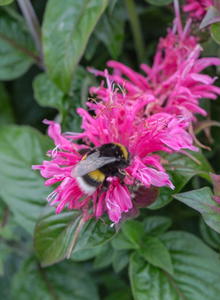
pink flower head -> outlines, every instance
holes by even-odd
[[[165,112],[190,121],[196,121],[196,114],[206,116],[207,112],[199,106],[200,99],[216,99],[220,93],[220,88],[214,85],[216,78],[200,73],[207,67],[220,65],[220,59],[213,57],[200,58],[202,50],[197,38],[190,34],[190,21],[189,19],[183,29],[178,6],[178,1],[174,1],[175,7],[176,19],[175,17],[173,28],[169,29],[166,37],[160,39],[152,66],[142,64],[140,68],[144,71],[145,75],[138,73],[121,63],[116,61],[109,61],[107,64],[113,71],[109,78],[119,86],[118,92],[118,96],[123,98],[123,94],[126,94],[126,100],[128,104],[136,101],[143,104],[142,116],[149,116],[156,113]],[[93,87],[89,90],[101,99],[105,98],[108,92],[106,87],[103,86],[99,87]],[[104,72],[91,69],[89,70],[97,76],[105,76]]]
[[[142,187],[146,188],[167,186],[174,189],[174,187],[169,178],[162,165],[162,160],[157,151],[161,151],[170,153],[179,151],[185,149],[197,150],[193,145],[192,138],[186,130],[188,126],[188,120],[181,118],[177,118],[173,115],[165,112],[157,113],[147,118],[143,118],[142,113],[149,101],[130,101],[129,97],[125,94],[119,93],[117,87],[114,91],[113,85],[106,74],[108,86],[102,96],[101,101],[87,103],[89,109],[94,111],[94,116],[91,116],[87,110],[79,108],[78,113],[82,118],[82,126],[83,132],[78,134],[70,132],[62,135],[60,125],[51,121],[43,121],[49,125],[48,134],[53,139],[56,146],[54,150],[48,152],[49,161],[44,161],[42,165],[33,166],[33,169],[39,169],[43,177],[47,179],[45,185],[52,185],[56,183],[58,185],[52,193],[48,196],[48,200],[52,205],[56,205],[56,212],[59,213],[65,208],[72,209],[80,209],[84,211],[86,215],[94,216],[98,218],[102,216],[104,212],[108,213],[109,217],[114,223],[118,223],[124,213],[127,213],[133,209],[133,188]],[[105,178],[107,185],[107,189],[100,185],[96,190],[91,193],[86,193],[80,185],[78,179],[73,176],[76,167],[83,158],[79,151],[83,148],[95,148],[108,143],[118,143],[126,147],[130,155],[130,163],[128,167],[123,170],[124,174],[121,178],[114,176]],[[76,140],[84,141],[77,145]],[[103,86],[99,88],[102,90]]]
[[[186,4],[183,6],[183,10],[188,13],[189,13],[190,17],[191,17],[197,20],[201,20],[205,14],[207,10],[210,6],[214,5],[213,0],[185,0]]]
[[[206,116],[206,111],[200,107],[200,100],[205,98],[212,99],[216,99],[220,93],[220,88],[214,85],[216,78],[200,73],[206,68],[210,66],[220,65],[220,59],[216,58],[200,58],[202,48],[198,43],[197,38],[190,34],[190,19],[184,28],[182,28],[178,8],[176,8],[176,20],[175,18],[173,29],[168,31],[167,37],[160,39],[154,59],[153,63],[151,67],[145,64],[141,64],[141,69],[144,71],[145,75],[140,74],[121,63],[116,61],[110,61],[106,64],[114,70],[110,79],[120,86],[118,98],[126,94],[126,101],[131,104],[134,101],[140,102],[145,109],[142,115],[149,116],[155,113],[165,112],[192,121],[196,120],[195,114]],[[106,87],[102,86],[98,88],[94,87],[89,91],[98,95],[101,99],[106,97],[107,91]],[[104,72],[90,69],[96,76],[105,76]]]

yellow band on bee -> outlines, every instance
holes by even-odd
[[[103,174],[100,170],[96,169],[98,170],[95,170],[91,172],[88,173],[88,176],[94,180],[101,183],[102,182],[106,179],[105,178],[104,172]]]

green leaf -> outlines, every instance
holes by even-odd
[[[2,6],[10,4],[15,0],[0,0],[0,6]]]
[[[71,260],[78,262],[79,262],[91,259],[95,257],[101,253],[102,251],[103,246],[98,246],[88,249],[84,249],[77,251],[74,252],[71,256]]]
[[[129,262],[129,256],[127,251],[123,250],[115,250],[113,254],[113,260],[112,262],[114,271],[117,273],[118,273],[126,267]]]
[[[69,250],[69,248],[74,239],[74,233],[80,221],[80,212],[64,212],[57,215],[55,213],[54,208],[50,209],[48,208],[46,213],[40,218],[36,225],[34,237],[34,244],[37,255],[40,261],[42,266],[47,266],[53,264],[62,260],[66,258]]]
[[[33,43],[27,31],[22,27],[21,23],[10,17],[1,12],[0,13],[0,58],[1,56],[0,65],[0,80],[11,80],[16,78],[24,74],[29,68],[33,62],[36,58],[37,60],[36,55],[33,51]]]
[[[112,249],[111,244],[108,244],[104,245],[102,250],[96,257],[94,261],[94,268],[95,270],[105,268],[109,266],[112,262],[113,258],[113,247]]]
[[[42,299],[47,300],[53,300],[57,299],[68,300],[72,299],[77,300],[90,300],[92,299],[97,300],[99,299],[96,287],[91,277],[88,273],[88,271],[81,266],[70,261],[43,270],[34,259],[29,259],[22,264],[13,278],[12,287],[12,299],[23,300],[38,300]]]
[[[0,85],[0,113],[1,111],[0,125],[4,125],[9,123],[13,123],[14,121],[14,117],[11,105],[9,96],[3,84],[1,82]]]
[[[167,217],[159,216],[151,216],[146,218],[145,218],[143,222],[144,228],[145,233],[148,234],[155,236],[157,236],[163,233],[169,229],[171,227],[172,223],[171,219]]]
[[[139,253],[151,264],[162,269],[170,274],[173,274],[173,268],[170,254],[168,250],[164,245],[158,238],[152,237],[147,237],[144,241],[143,246],[140,250]]]
[[[156,210],[161,208],[165,206],[170,203],[173,199],[172,200],[172,195],[174,192],[174,191],[167,187],[163,187],[159,189],[159,194],[155,202],[154,202],[146,208],[154,210]]]
[[[157,6],[162,6],[170,4],[174,1],[172,0],[144,0],[146,1],[150,4]]]
[[[96,83],[96,81],[93,75],[84,68],[82,66],[78,66],[74,74],[74,78],[72,84],[71,91],[72,101],[71,105],[78,104],[74,106],[80,106],[85,107],[85,103],[86,103],[88,99],[89,89],[91,85],[95,85]]]
[[[162,239],[163,243],[167,246],[170,252],[174,268],[174,276],[171,276],[158,268],[149,264],[137,253],[133,254],[130,261],[129,273],[133,294],[135,300],[144,300],[148,299],[161,300],[207,300],[205,299],[214,300],[218,299],[220,291],[219,279],[220,273],[220,261],[217,253],[216,253],[208,247],[200,240],[191,234],[184,232],[170,232],[165,234]]]
[[[126,288],[119,290],[113,291],[113,288],[112,291],[108,296],[103,299],[106,300],[114,300],[118,299],[123,300],[133,300],[130,290],[126,287]]]
[[[210,28],[211,31],[211,35],[213,39],[216,43],[220,44],[220,22],[212,24]]]
[[[0,189],[0,194],[3,201],[7,204],[14,215],[16,222],[17,222],[30,233],[32,233],[34,228],[35,223],[41,212],[42,208],[46,202],[45,200],[50,191],[50,189],[44,186],[43,181],[39,173],[31,169],[33,164],[41,163],[47,150],[49,149],[50,142],[48,138],[32,128],[24,126],[5,126],[0,128],[0,180],[1,184]]]
[[[182,154],[176,153],[172,155],[168,155],[166,158],[169,162],[168,167],[167,169],[173,178],[175,187],[176,187],[175,192],[176,192],[180,191],[183,187],[193,176],[198,175],[203,178],[209,181],[210,181],[210,177],[209,173],[213,171],[211,166],[202,152],[199,152],[187,151],[192,158]]]
[[[175,195],[174,198],[184,203],[190,207],[191,207],[201,213],[202,216],[207,225],[209,225],[211,228],[220,233],[220,207],[212,198],[212,193],[210,189],[211,188],[205,187],[200,189]]]
[[[118,250],[122,250],[137,249],[137,247],[136,243],[131,242],[122,232],[119,232],[114,238],[112,241],[112,245],[114,249]]]
[[[191,178],[197,175],[209,181],[210,181],[210,177],[209,173],[212,172],[212,168],[202,152],[197,152],[187,151],[189,155],[193,157],[193,159],[185,155],[177,153],[170,155],[166,155],[164,159],[168,160],[168,164],[167,170],[176,189],[172,190],[165,187],[160,189],[160,194],[156,201],[151,205],[147,207],[150,209],[157,209],[161,208],[171,202],[173,194],[180,192],[184,186],[188,183]]]
[[[204,221],[201,218],[200,223],[200,230],[202,237],[207,244],[211,247],[219,251],[220,249],[220,234],[210,228],[210,227],[206,225]]]
[[[129,220],[125,222],[122,227],[122,231],[125,236],[134,246],[137,250],[140,246],[142,238],[144,235],[144,231],[143,224],[137,221],[133,220]]]
[[[36,253],[40,261],[42,266],[47,266],[58,262],[70,256],[73,248],[73,261],[76,253],[94,248],[103,244],[109,240],[113,236],[114,232],[108,225],[104,225],[101,221],[96,222],[93,220],[89,221],[83,226],[82,220],[79,211],[63,212],[57,215],[53,209],[48,208],[44,215],[39,220],[35,229],[34,242]],[[82,256],[76,256],[76,260],[84,260]]]
[[[72,81],[75,69],[81,58],[85,50],[89,38],[97,22],[107,5],[108,1],[106,0],[65,0],[64,2],[59,0],[49,0],[46,8],[46,12],[44,16],[43,29],[43,46],[46,66],[47,66],[49,76],[64,92],[68,92],[71,86]]]
[[[126,280],[127,279],[124,275],[123,277],[118,274],[112,273],[114,272],[110,272],[106,271],[108,272],[96,273],[96,280],[102,288],[103,286],[104,288],[106,297],[103,295],[102,299],[106,300],[109,299],[114,300],[118,299],[131,300],[133,299],[131,293],[130,288]]]
[[[86,223],[85,224],[81,232],[80,233],[78,241],[74,249],[73,254],[83,250],[86,249],[91,249],[95,247],[103,245],[113,238],[116,233],[114,228],[110,227],[110,222],[106,220],[104,224],[103,220],[97,220],[92,219]]]
[[[3,242],[0,237],[0,279],[1,281],[1,276],[4,275],[4,265],[5,261],[9,255],[11,251],[11,249],[4,243]]]
[[[109,11],[104,14],[101,18],[95,30],[95,34],[98,39],[103,42],[112,58],[117,59],[121,53],[124,39],[124,29],[125,21],[123,17],[124,8],[122,2],[117,2],[115,6],[113,11],[109,12]]]
[[[46,107],[50,107],[58,109],[58,110],[62,110],[64,93],[52,82],[46,73],[42,73],[35,77],[33,84],[34,94],[35,98],[39,104],[40,105]]]

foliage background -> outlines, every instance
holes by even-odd
[[[153,207],[142,210],[138,220],[131,220],[123,224],[121,231],[117,233],[109,225],[107,221],[91,221],[83,228],[78,242],[70,259],[61,262],[67,255],[79,218],[77,212],[65,212],[58,216],[54,215],[54,209],[46,207],[45,197],[50,191],[44,185],[40,175],[31,170],[31,165],[40,163],[51,146],[50,140],[44,134],[46,129],[41,119],[55,119],[61,122],[64,130],[73,131],[80,131],[80,120],[74,111],[76,107],[84,106],[88,93],[88,87],[96,83],[96,79],[86,70],[89,65],[104,70],[107,60],[116,59],[137,70],[140,62],[151,63],[159,37],[165,35],[174,18],[171,1],[167,0],[132,1],[128,0],[80,0],[44,0],[31,2],[42,27],[42,44],[36,43],[21,12],[22,3],[26,3],[29,16],[35,21],[27,1],[1,1],[0,16],[0,195],[0,291],[2,299],[72,299],[76,300],[97,299],[110,300],[114,299],[127,300],[131,299],[146,300],[185,299],[189,300],[218,299],[220,271],[219,251],[220,247],[220,214],[209,210],[205,203],[212,205],[209,173],[212,169],[206,159],[210,162],[216,173],[220,173],[220,138],[218,126],[212,129],[213,144],[211,145],[212,151],[204,151],[196,156],[201,162],[200,166],[183,157],[170,157],[171,164],[177,165],[177,171],[171,176],[178,187],[176,192],[196,191],[173,198],[167,188],[163,190]],[[212,38],[209,31],[200,32],[196,24],[193,29],[194,33],[201,36],[204,56],[220,56],[220,47]],[[211,118],[218,121],[220,113],[220,101],[207,102],[203,104],[210,113]],[[204,144],[208,143],[207,137],[203,133],[198,137]],[[136,16],[140,23],[143,41],[139,40],[139,31]],[[211,68],[207,71],[213,75],[220,72],[215,68]],[[206,222],[201,219],[201,213]],[[216,230],[211,229],[206,223]]]

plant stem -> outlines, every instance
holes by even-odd
[[[2,219],[0,225],[0,227],[3,227],[7,224],[9,215],[10,213],[9,208],[6,206],[4,209]]]
[[[66,257],[68,260],[71,256],[73,250],[75,246],[78,239],[80,233],[84,224],[85,224],[85,221],[81,215],[80,220],[76,228],[72,241],[69,247],[68,248]]]
[[[35,43],[36,48],[38,51],[42,61],[43,61],[43,56],[41,38],[41,30],[38,19],[32,6],[31,2],[28,0],[17,0],[19,6],[25,19],[28,26],[28,28],[32,36]]]
[[[138,59],[138,62],[141,63],[144,61],[145,55],[145,49],[143,40],[142,35],[141,28],[137,13],[136,8],[134,2],[134,0],[125,0],[125,3],[126,5],[131,27],[135,45],[137,55]]]

